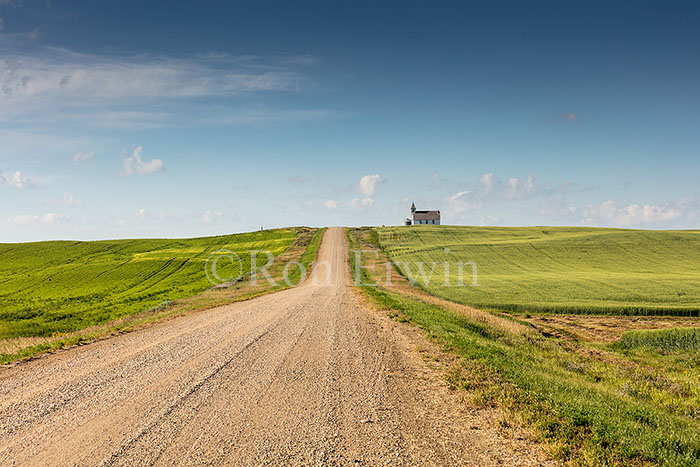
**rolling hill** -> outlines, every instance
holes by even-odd
[[[391,260],[397,263],[403,274],[417,279],[417,283],[431,294],[474,306],[495,309],[567,313],[616,314],[660,314],[697,316],[700,309],[700,231],[656,231],[596,228],[549,227],[508,228],[496,227],[411,226],[378,228],[379,241]],[[442,263],[447,261],[453,264],[450,275],[452,285],[457,283],[457,262],[477,264],[478,287],[444,286]],[[424,271],[430,271],[432,264],[437,263],[433,276],[425,283],[418,273],[418,262],[424,262]],[[471,265],[464,267],[464,282],[471,285]]]
[[[42,336],[70,332],[153,307],[163,302],[194,295],[211,287],[204,270],[205,263],[210,254],[219,249],[228,249],[238,253],[243,263],[243,270],[249,270],[249,250],[268,250],[275,256],[285,251],[298,236],[297,230],[291,228],[222,236],[186,239],[117,240],[86,242],[56,241],[15,244],[0,244],[0,339],[13,337]],[[232,274],[231,263],[219,263],[220,277],[228,277]]]

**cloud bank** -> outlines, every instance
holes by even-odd
[[[0,63],[0,104],[9,104],[36,100],[67,99],[78,96],[81,100],[97,99],[101,101],[130,98],[178,98],[201,97],[267,91],[298,91],[310,85],[304,74],[291,70],[247,67],[235,61],[222,64],[203,59],[178,59],[163,57],[148,57],[138,56],[127,58],[77,53],[66,49],[45,46],[41,55],[31,55],[7,54]]]
[[[581,210],[584,223],[596,225],[612,225],[624,227],[639,226],[680,219],[690,214],[698,206],[693,201],[683,198],[669,204],[627,204],[615,202],[610,200],[594,205],[589,205]]]
[[[564,182],[555,186],[547,185],[538,183],[534,175],[530,174],[524,179],[512,177],[505,181],[492,173],[486,173],[481,175],[474,188],[470,190],[462,190],[443,198],[442,201],[452,210],[457,213],[481,208],[506,201],[525,200],[537,197],[549,198],[556,195],[563,196],[573,188],[573,182]],[[433,183],[440,177],[434,173],[432,177]]]

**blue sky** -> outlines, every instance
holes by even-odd
[[[0,241],[196,236],[292,225],[375,225],[400,223],[413,200],[419,208],[441,209],[444,223],[474,225],[588,225],[645,228],[697,228],[700,205],[700,54],[700,5],[696,2],[303,2],[173,2],[166,8],[155,2],[86,2],[0,0]]]

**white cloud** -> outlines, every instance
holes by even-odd
[[[163,172],[165,168],[162,160],[158,159],[154,159],[150,161],[144,162],[142,159],[141,154],[143,150],[143,146],[138,146],[133,152],[131,156],[122,158],[123,168],[122,176],[141,175]]]
[[[443,198],[443,202],[445,202],[449,210],[458,213],[483,207],[483,203],[477,199],[468,191],[462,191],[447,197]]]
[[[64,206],[62,205],[78,206],[82,204],[82,202],[76,198],[74,194],[69,192],[65,192],[58,198],[52,198],[45,200],[48,205]]]
[[[359,191],[366,197],[370,197],[374,196],[376,189],[377,184],[382,181],[381,175],[377,174],[371,175],[366,175],[361,178],[359,182],[358,187]]]
[[[94,160],[94,152],[77,152],[79,153],[75,153],[72,157],[73,162],[78,162],[89,161]]]
[[[447,197],[442,200],[446,201],[455,201],[462,198],[466,197],[470,192],[465,190],[457,193],[453,195]]]
[[[481,189],[484,194],[490,194],[494,188],[494,180],[495,178],[493,173],[485,173],[480,177],[479,182]]]
[[[609,200],[597,205],[590,205],[582,209],[583,223],[590,224],[601,224],[621,226],[625,227],[630,226],[641,225],[674,220],[684,217],[694,207],[694,203],[687,199],[680,199],[673,203],[660,205],[646,204],[642,205],[638,204],[625,204],[616,202]]]
[[[354,189],[364,195],[362,198],[354,198],[347,201],[338,202],[338,201],[331,199],[320,204],[327,210],[348,210],[358,212],[374,206],[375,202],[374,196],[376,192],[377,185],[383,181],[381,175],[377,174],[372,174],[361,177]],[[331,186],[335,189],[338,187]]]
[[[17,189],[21,189],[32,188],[36,186],[37,182],[35,178],[31,177],[27,178],[23,177],[21,171],[16,171],[9,176],[9,178],[2,175],[0,171],[0,187],[12,187]]]
[[[513,177],[509,179],[505,196],[510,199],[518,199],[528,197],[537,193],[538,189],[534,175],[529,174],[526,181]]]

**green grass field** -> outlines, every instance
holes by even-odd
[[[677,315],[697,316],[700,309],[700,231],[654,231],[590,228],[558,227],[511,228],[487,227],[413,226],[378,228],[379,240],[383,248],[406,276],[417,278],[417,284],[434,295],[474,306],[493,309],[567,313]],[[472,261],[478,268],[478,287],[444,286],[442,263],[447,261],[453,264]],[[438,263],[432,278],[425,284],[418,273],[418,262],[425,262],[424,271],[429,272],[433,263]],[[464,267],[464,282],[469,285],[472,280],[472,266]],[[457,284],[457,269],[454,265],[450,272],[451,284]]]
[[[280,229],[224,236],[170,240],[159,239],[82,242],[57,241],[19,244],[0,244],[0,339],[15,337],[42,336],[70,332],[154,307],[164,302],[194,295],[211,287],[204,270],[205,262],[210,254],[218,249],[229,249],[240,255],[244,271],[250,271],[250,250],[268,250],[276,256],[284,252],[297,237],[296,229]],[[233,271],[231,262],[219,261],[219,275],[223,278],[230,277]],[[267,260],[263,255],[258,261],[261,266]]]
[[[700,465],[700,354],[692,342],[697,343],[698,330],[637,331],[625,333],[621,343],[580,341],[561,333],[555,334],[514,314],[462,307],[447,301],[436,301],[427,294],[413,288],[400,276],[387,285],[359,287],[361,291],[391,318],[406,325],[418,327],[450,357],[442,360],[440,353],[431,357],[444,361],[452,390],[464,390],[466,397],[477,406],[498,407],[503,415],[498,424],[506,431],[512,427],[525,426],[543,443],[548,454],[566,465],[660,465],[679,466]],[[436,235],[434,228],[410,229],[379,229],[379,238],[405,255],[434,248],[437,241],[420,242]],[[352,229],[347,232],[351,249],[362,250],[363,264],[370,264],[373,259],[385,260],[384,251],[378,250],[378,238],[368,229]],[[383,268],[361,269],[363,283],[370,284],[382,280]],[[402,249],[386,237],[398,231],[414,240],[401,243]],[[452,238],[459,238],[465,229],[444,228]],[[637,317],[622,317],[619,321],[633,321]],[[351,267],[356,264],[355,256],[350,254]],[[451,248],[457,243],[441,240]],[[458,357],[457,364],[452,363],[452,356]]]

